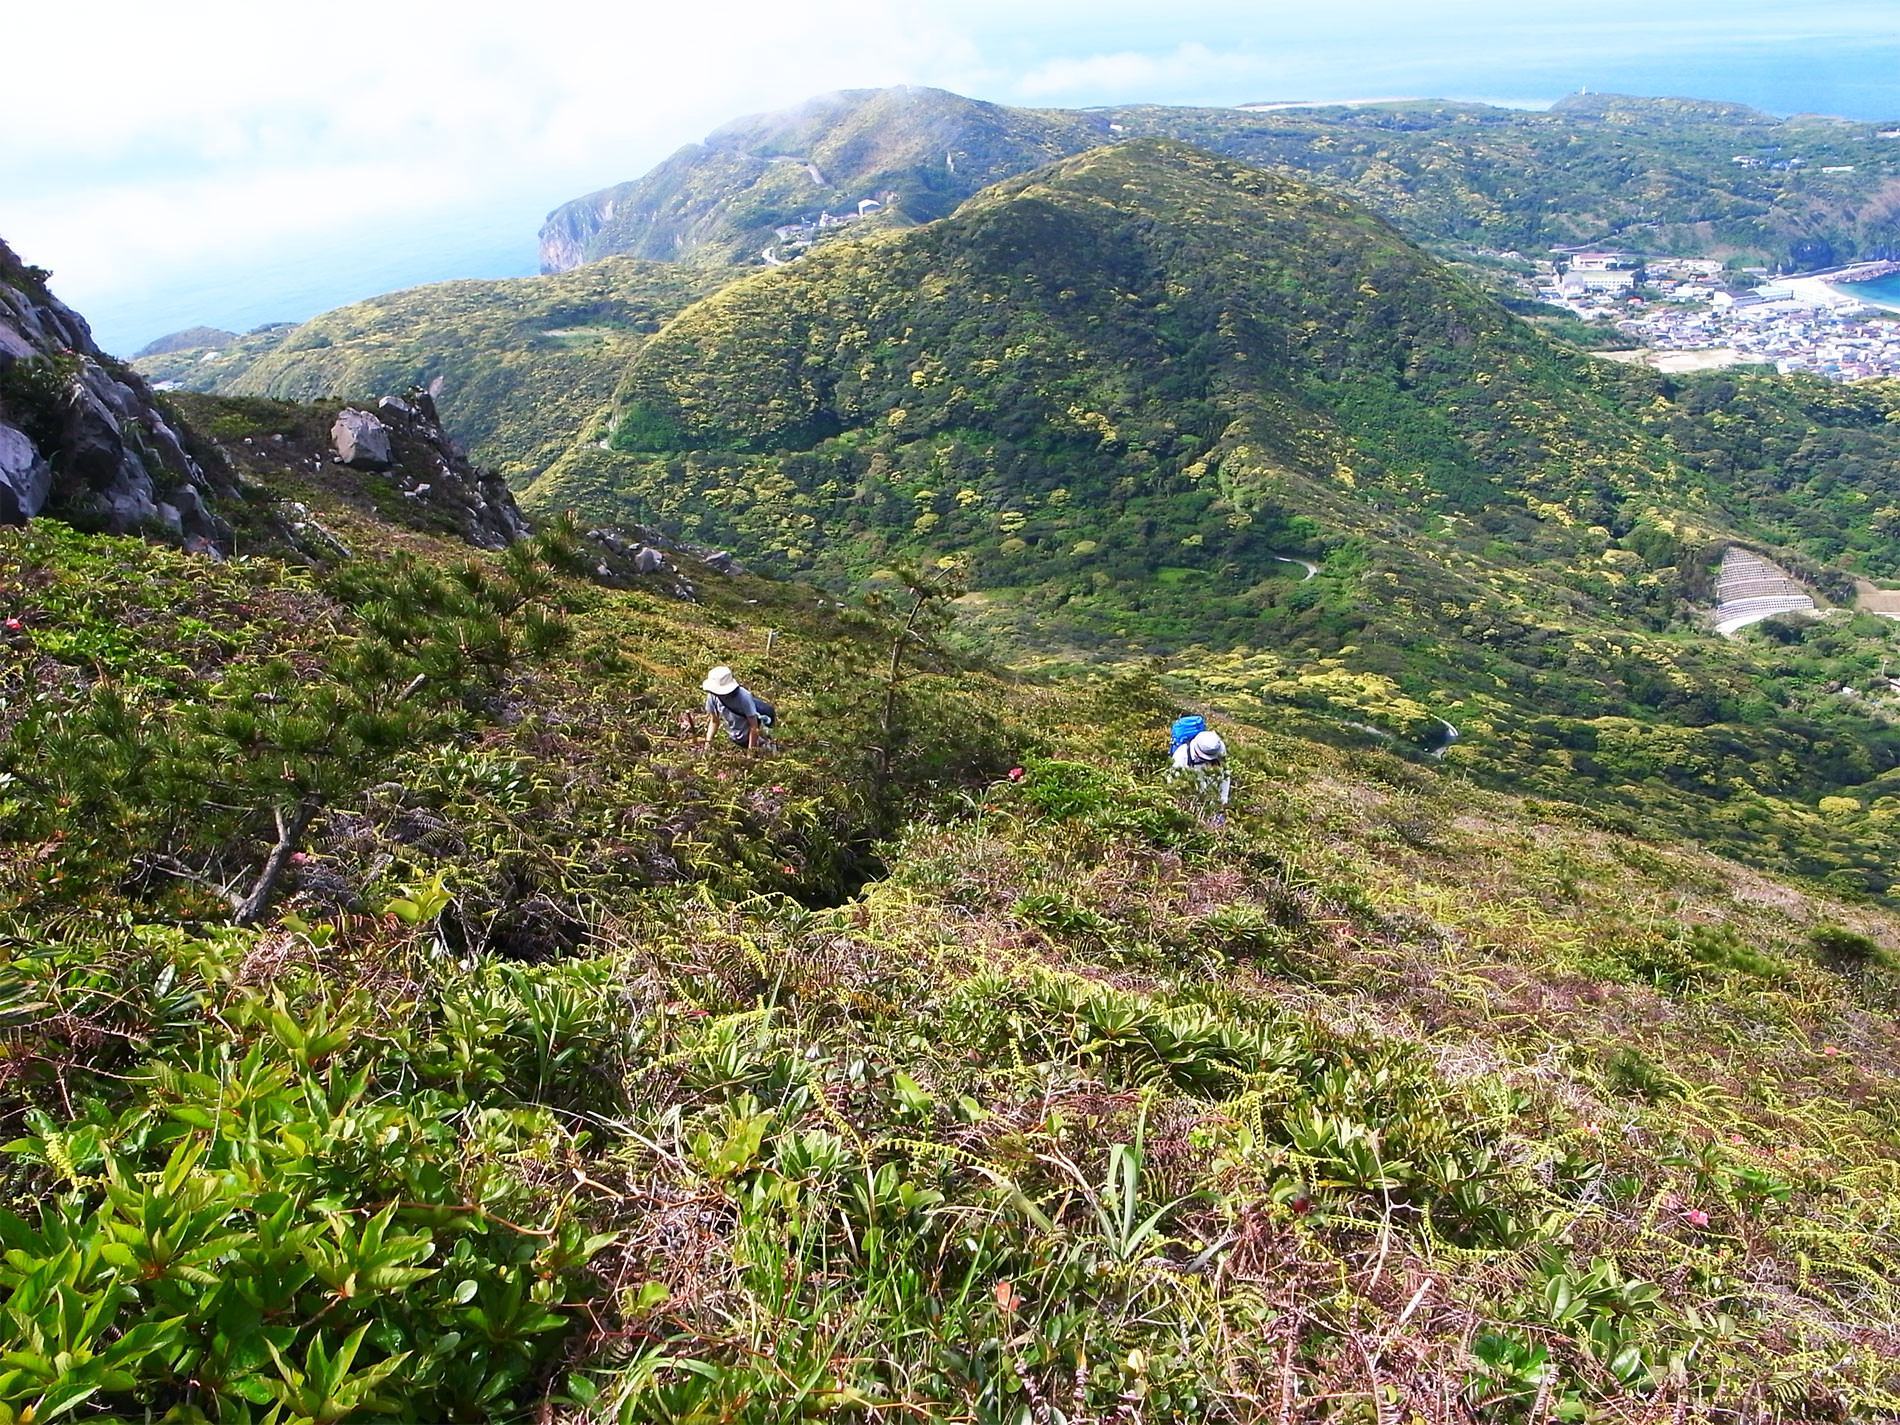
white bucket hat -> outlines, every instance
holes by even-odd
[[[702,688],[709,693],[722,696],[728,695],[738,689],[739,683],[729,667],[722,665],[713,667],[702,682]]]
[[[1206,730],[1196,735],[1190,744],[1192,755],[1203,761],[1217,761],[1225,758],[1227,750],[1224,743],[1219,735],[1211,730]]]

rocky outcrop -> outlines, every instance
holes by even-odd
[[[40,454],[32,440],[15,426],[0,421],[0,523],[23,524],[43,507],[51,490],[52,468]]]
[[[603,582],[628,587],[664,587],[682,600],[697,600],[698,592],[681,561],[690,561],[717,575],[736,576],[746,572],[730,553],[687,541],[673,539],[650,527],[636,525],[628,529],[605,527],[586,530],[586,538],[595,545],[598,562],[593,573]]]
[[[228,541],[229,529],[211,511],[207,499],[224,491],[191,456],[142,379],[97,349],[85,322],[50,293],[43,273],[24,264],[0,242],[0,520],[20,524],[41,514],[56,515],[81,527],[116,533],[145,531],[214,546]]]
[[[496,472],[471,465],[464,450],[443,427],[433,399],[424,388],[412,388],[405,397],[384,396],[373,413],[346,407],[339,415],[332,433],[338,461],[356,468],[379,468],[372,462],[382,459],[384,472],[421,525],[444,529],[477,546],[496,550],[528,535],[529,528],[505,482]],[[347,426],[354,432],[353,459],[346,455],[340,434]]]
[[[549,214],[539,234],[540,272],[545,275],[567,271],[589,260],[589,244],[602,227],[614,214],[617,190],[604,190],[566,203]]]

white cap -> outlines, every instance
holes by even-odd
[[[712,668],[702,683],[702,688],[707,692],[722,696],[730,694],[741,686],[729,667],[722,665]]]
[[[1223,741],[1218,734],[1211,730],[1205,730],[1195,736],[1190,743],[1190,750],[1192,755],[1202,761],[1216,761],[1225,758],[1227,750]]]

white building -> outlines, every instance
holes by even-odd
[[[1569,268],[1572,273],[1587,272],[1603,272],[1626,268],[1633,269],[1640,266],[1640,260],[1627,254],[1600,252],[1578,252],[1569,255]]]
[[[1627,292],[1633,289],[1637,275],[1635,269],[1617,270],[1578,270],[1574,269],[1563,277],[1560,291],[1566,296],[1575,296],[1590,293],[1610,293]]]

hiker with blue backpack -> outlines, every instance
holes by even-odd
[[[1204,799],[1211,804],[1217,799],[1220,810],[1215,812],[1212,819],[1215,825],[1222,825],[1231,790],[1231,773],[1226,763],[1227,749],[1222,738],[1208,727],[1204,718],[1198,715],[1186,715],[1175,720],[1171,727],[1171,759],[1174,776],[1191,775]]]

